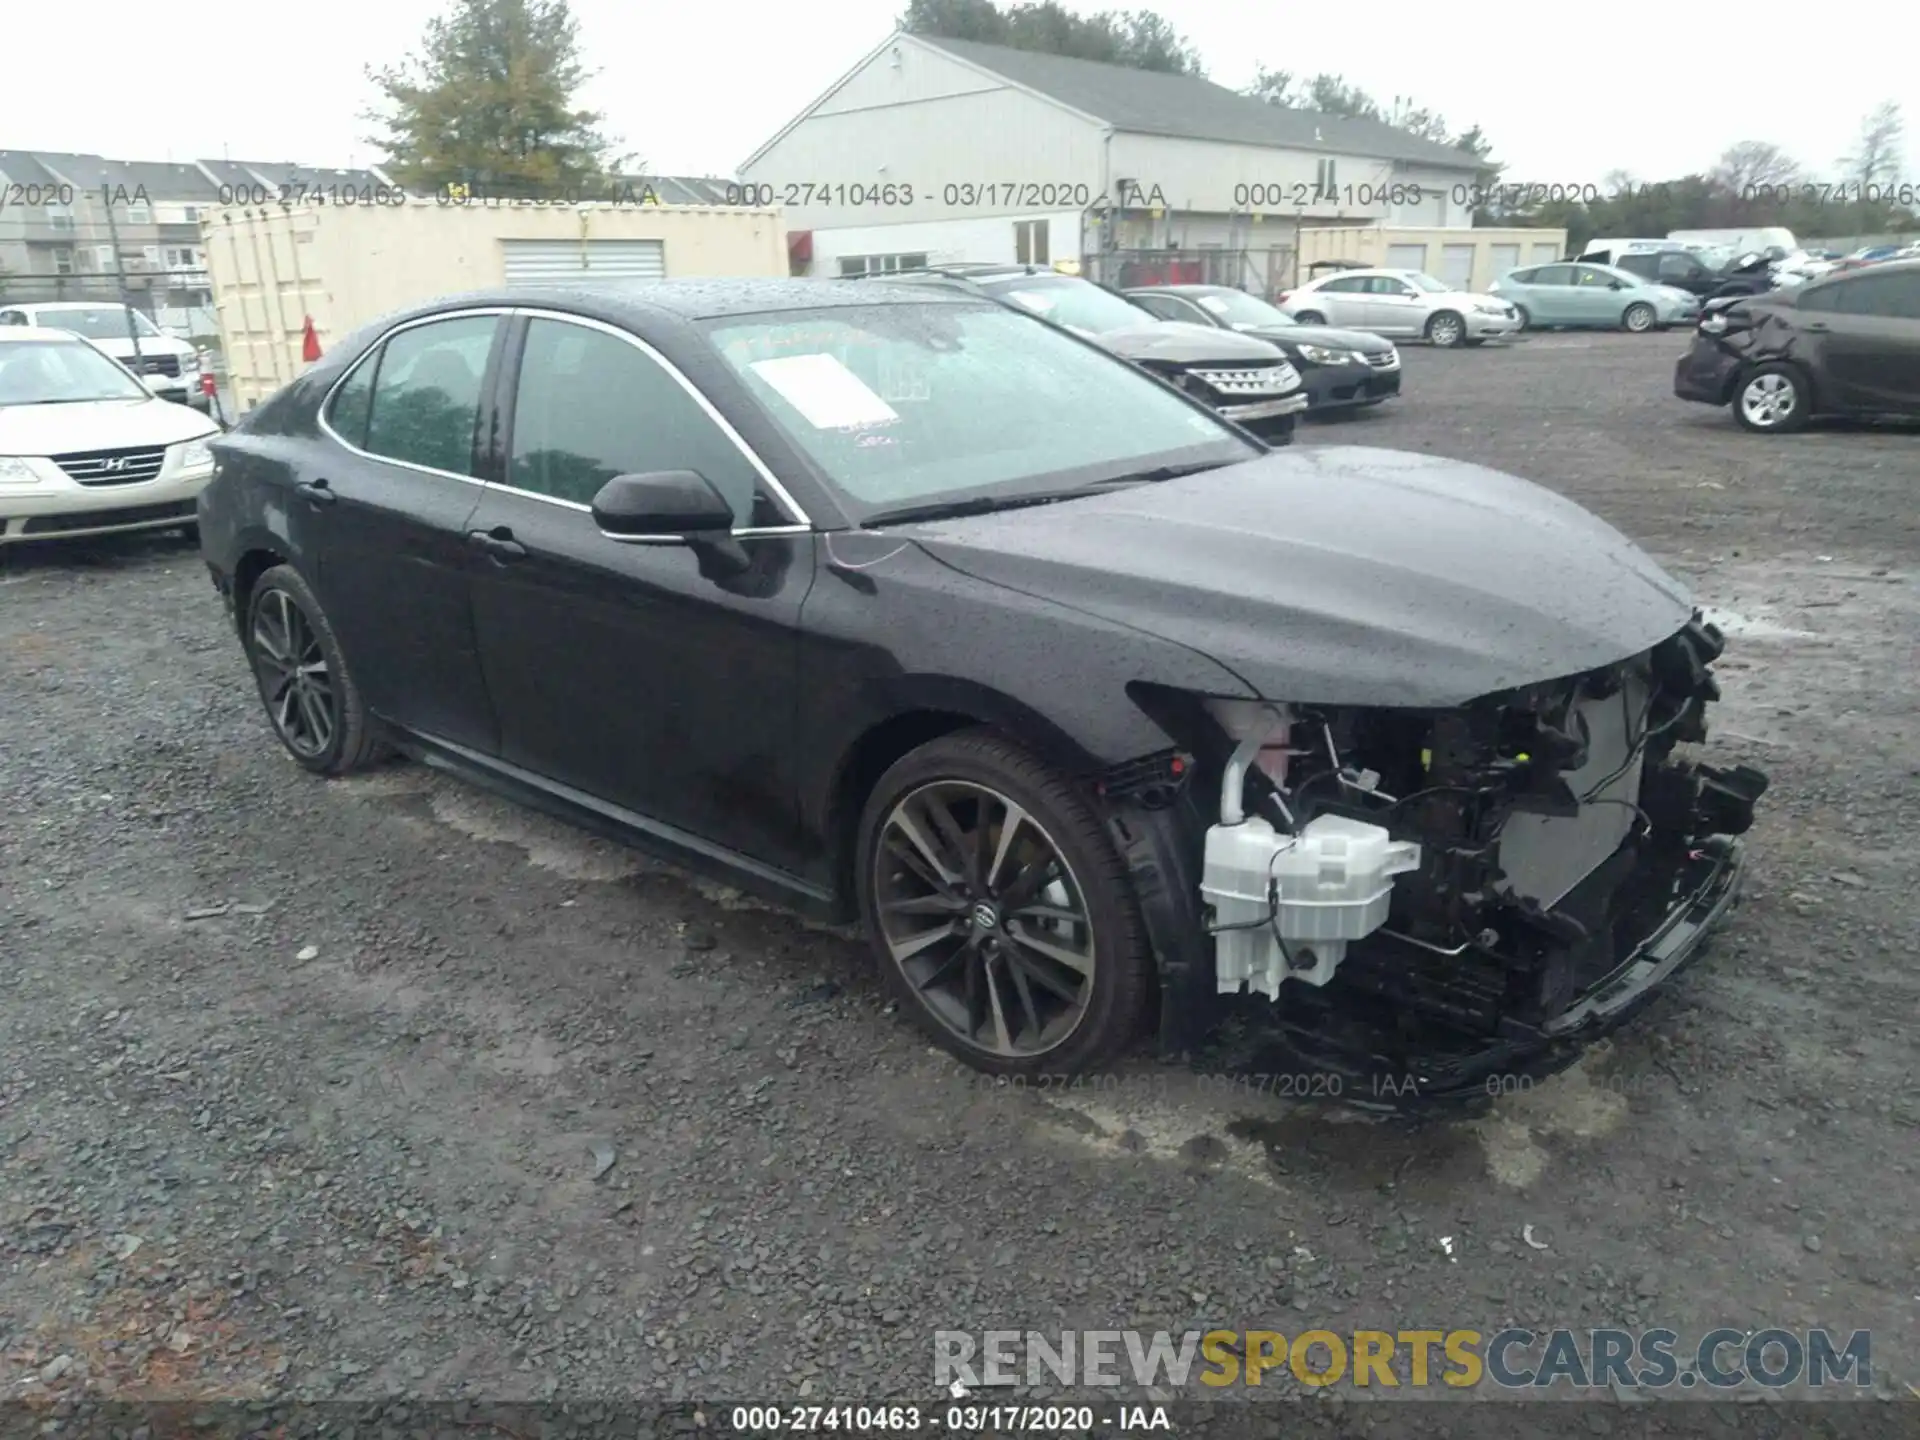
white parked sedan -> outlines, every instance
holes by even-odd
[[[1488,339],[1513,335],[1521,327],[1514,307],[1493,296],[1458,290],[1437,278],[1418,271],[1387,268],[1347,269],[1310,281],[1285,295],[1278,307],[1302,324],[1352,328],[1390,337],[1423,338],[1440,347],[1480,344]]]
[[[30,539],[184,527],[194,523],[197,496],[210,479],[214,463],[209,444],[220,428],[199,411],[156,397],[125,367],[88,341],[61,330],[0,326],[0,545]]]

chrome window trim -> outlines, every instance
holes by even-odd
[[[643,352],[673,378],[741,452],[778,500],[796,518],[792,523],[754,527],[737,527],[728,532],[733,538],[760,538],[814,533],[815,527],[804,511],[747,442],[678,368],[645,341],[618,327],[592,318],[524,306],[498,305],[448,311],[403,321],[382,334],[330,387],[316,410],[316,425],[332,440],[354,456],[436,477],[451,479],[592,515],[590,505],[370,452],[344,439],[328,422],[327,414],[337,392],[375,350],[403,331],[438,322],[486,316],[551,319],[602,331],[625,341]],[[680,545],[690,543],[682,536],[620,536],[601,530],[600,535],[623,544]]]
[[[487,482],[479,477],[444,470],[370,452],[345,440],[330,424],[327,417],[337,391],[352,377],[374,351],[382,348],[394,336],[410,329],[433,323],[486,316],[511,316],[515,310],[510,306],[490,306],[448,311],[403,321],[382,334],[329,388],[316,411],[316,425],[332,440],[354,455],[380,463],[393,465],[427,475],[457,480],[484,488]]]
[[[642,352],[670,376],[734,445],[760,477],[774,498],[792,518],[791,524],[810,530],[814,528],[812,520],[757,453],[703,393],[678,367],[645,340],[617,326],[596,319],[533,307],[513,307],[513,314],[531,319],[548,319],[603,332],[622,340]]]

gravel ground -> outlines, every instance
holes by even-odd
[[[195,550],[163,538],[0,555],[0,1395],[348,1396],[928,1399],[934,1329],[1503,1326],[1830,1326],[1873,1330],[1876,1389],[1899,1395],[1920,1378],[1914,1014],[1920,887],[1906,826],[1920,792],[1915,687],[1920,436],[1857,429],[1762,440],[1667,391],[1678,336],[1541,336],[1503,349],[1408,353],[1407,395],[1378,414],[1309,428],[1304,443],[1369,442],[1485,462],[1552,485],[1623,527],[1728,612],[1719,747],[1771,770],[1748,901],[1711,953],[1648,1012],[1573,1070],[1475,1116],[1411,1123],[1298,1107],[1140,1056],[1111,1088],[1040,1095],[986,1090],[890,1015],[855,944],[409,765],[330,785],[301,773],[274,744]]]

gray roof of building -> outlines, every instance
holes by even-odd
[[[636,193],[645,194],[649,189],[660,203],[668,205],[722,205],[738,202],[739,188],[737,182],[717,177],[635,175],[618,177],[611,183],[616,190],[630,186]],[[736,198],[731,203],[728,198],[730,188]]]
[[[1378,121],[1347,118],[1271,105],[1197,77],[1156,72],[986,44],[925,35],[913,37],[1126,132],[1386,159],[1464,169],[1479,168],[1473,158],[1454,148],[1418,138]]]

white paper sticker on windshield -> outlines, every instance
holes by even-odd
[[[1010,298],[1027,309],[1044,315],[1056,307],[1052,297],[1032,291],[1015,290],[1010,293]]]
[[[837,358],[824,352],[752,362],[750,369],[770,385],[811,424],[820,429],[835,429],[884,424],[898,420],[900,415]]]

